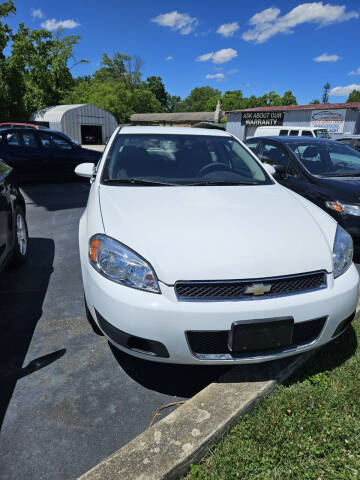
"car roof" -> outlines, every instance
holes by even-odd
[[[344,134],[336,138],[336,140],[341,139],[358,139],[360,138],[360,134]]]
[[[171,127],[149,126],[124,126],[119,128],[118,133],[123,134],[165,134],[188,135],[215,136],[222,136],[231,137],[230,133],[222,130],[212,129],[199,128],[185,127]]]
[[[325,139],[316,137],[300,136],[261,136],[257,137],[254,137],[248,138],[244,141],[253,140],[271,140],[276,141],[283,144],[288,143],[322,143],[335,142],[335,140],[331,139]]]

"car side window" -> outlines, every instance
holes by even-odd
[[[259,142],[257,141],[248,141],[250,142],[246,142],[246,146],[255,153],[257,149],[258,145]]]
[[[39,137],[43,147],[47,149],[52,148],[64,150],[70,150],[73,148],[72,147],[71,143],[61,137],[51,134],[47,132],[39,132]]]
[[[53,147],[52,140],[52,135],[48,133],[44,132],[39,132],[39,136],[41,143],[44,148],[51,148]]]
[[[302,130],[302,131],[301,135],[304,136],[312,137],[313,136],[311,131],[307,130]]]
[[[72,146],[70,142],[69,142],[63,138],[53,135],[52,138],[53,145],[57,148],[63,150],[72,150]]]
[[[288,130],[282,129],[284,130],[280,130],[279,135],[280,136],[287,136],[288,134]]]
[[[290,134],[288,135],[293,136],[298,136],[299,132],[299,130],[290,130]]]
[[[23,145],[26,147],[36,148],[38,147],[34,133],[30,132],[25,132],[20,134],[22,138],[23,142]]]
[[[20,146],[22,145],[21,142],[18,132],[12,132],[6,134],[6,141],[8,145],[13,146]]]
[[[260,155],[261,160],[272,165],[282,165],[286,167],[286,171],[288,175],[297,176],[297,171],[292,163],[288,154],[285,150],[283,146],[270,143],[264,142],[261,157]]]
[[[343,139],[342,139],[337,140],[341,143],[351,146],[352,142],[352,139],[348,138],[350,139],[345,138]]]

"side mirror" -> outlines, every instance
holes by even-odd
[[[276,172],[275,168],[270,164],[268,163],[264,163],[262,164],[264,168],[270,175],[274,175]]]
[[[95,174],[96,170],[95,165],[94,163],[82,163],[78,165],[77,165],[75,169],[75,174],[82,177],[88,178],[92,178]]]
[[[275,170],[277,174],[281,175],[285,175],[287,170],[285,166],[284,165],[276,164],[277,165],[273,165],[273,167]]]

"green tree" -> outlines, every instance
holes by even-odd
[[[271,106],[278,106],[282,105],[282,99],[280,95],[273,91],[270,91],[268,94],[268,105]]]
[[[320,100],[318,99],[314,99],[308,104],[320,104]]]
[[[73,85],[73,79],[70,71],[69,62],[72,61],[78,63],[74,58],[73,53],[74,46],[78,43],[81,37],[73,35],[62,37],[61,30],[53,34],[43,29],[41,30],[32,30],[20,23],[17,33],[13,37],[13,41],[11,55],[8,60],[10,64],[21,65],[25,90],[23,98],[25,115],[28,115],[35,110],[60,103],[64,95]]]
[[[165,87],[160,76],[151,76],[146,79],[145,87],[152,92],[160,103],[163,111],[167,111],[169,106],[169,95],[165,88]]]
[[[222,110],[225,111],[235,110],[239,109],[244,108],[244,100],[243,95],[241,90],[234,90],[232,91],[226,91],[223,96],[221,100],[222,100]]]
[[[215,89],[209,86],[202,87],[197,87],[192,90],[189,95],[180,103],[179,107],[179,111],[189,112],[192,111],[206,111],[206,104],[211,98],[213,103],[216,100],[216,101],[221,98],[221,94],[220,90]]]
[[[173,112],[178,111],[179,106],[181,102],[181,98],[180,96],[172,95],[168,94],[168,104],[167,111],[169,112]]]
[[[297,105],[297,101],[291,90],[289,90],[285,92],[281,100],[281,105]]]
[[[11,41],[12,37],[12,30],[8,24],[3,22],[8,16],[16,13],[16,9],[12,0],[0,3],[0,118],[4,120],[8,119],[14,114],[16,118],[21,118],[22,114],[21,100],[22,96],[22,89],[20,72],[16,69],[16,65],[9,65],[8,61],[5,54],[5,50]],[[16,78],[19,82],[16,89]],[[15,103],[16,108],[13,107]]]
[[[349,95],[347,99],[347,102],[360,102],[360,90],[353,90]]]
[[[104,52],[101,64],[101,68],[94,73],[94,80],[105,82],[112,81],[117,81],[121,82],[131,89],[137,86],[141,83],[141,75],[142,59],[137,56],[132,57],[116,51],[112,58],[105,53]]]

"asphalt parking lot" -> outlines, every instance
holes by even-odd
[[[22,190],[26,198],[30,240],[30,252],[27,264],[19,269],[6,271],[0,278],[0,422],[1,428],[0,451],[0,478],[5,479],[73,479],[89,469],[146,429],[156,409],[163,404],[188,398],[227,371],[228,367],[186,367],[142,361],[116,351],[110,347],[105,338],[95,334],[85,317],[77,241],[78,222],[87,200],[89,186],[85,183],[74,182],[63,184],[28,185]]]
[[[87,200],[89,184],[73,182],[65,184],[28,185],[22,190],[26,198],[30,241],[29,259],[26,265],[18,269],[5,272],[0,278],[0,415],[1,433],[0,456],[0,477],[4,479],[72,479],[84,472],[125,444],[146,429],[156,408],[168,402],[181,400],[193,395],[226,370],[222,367],[199,368],[164,365],[139,360],[111,349],[105,338],[94,334],[85,317],[77,241],[78,222]]]

